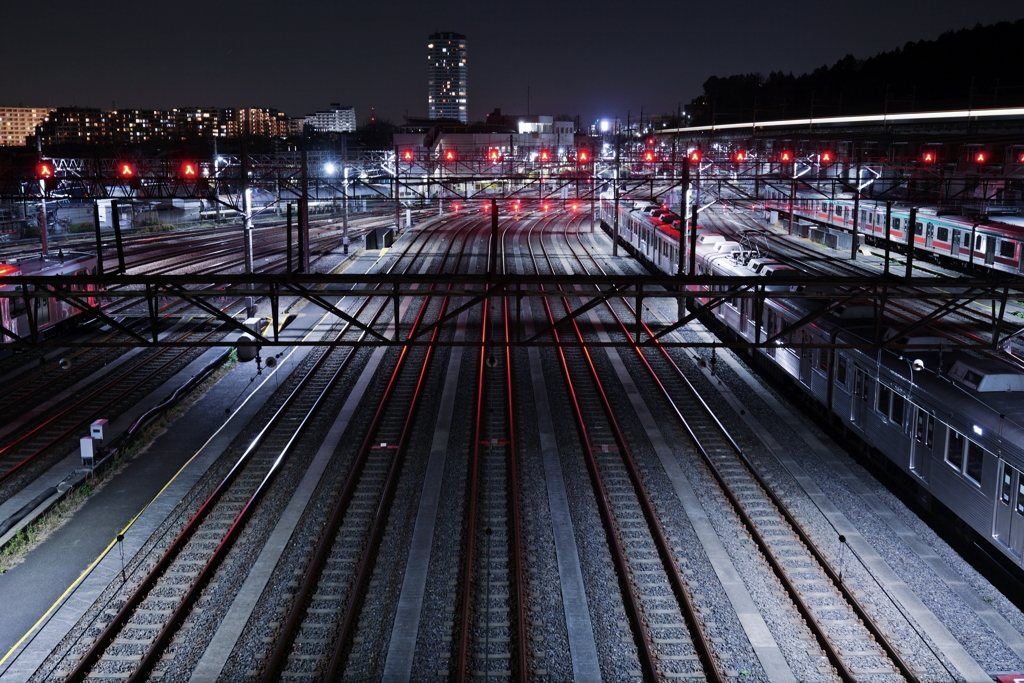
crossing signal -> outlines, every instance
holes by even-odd
[[[833,153],[830,151],[826,151],[821,153],[820,157],[821,163],[826,164],[832,163],[834,159]]]
[[[702,154],[699,149],[695,149],[690,152],[688,156],[688,160],[692,163],[699,163],[702,158]]]
[[[42,180],[48,180],[53,178],[55,173],[53,164],[49,162],[44,161],[36,164],[36,178]]]
[[[132,179],[136,177],[136,170],[134,165],[128,162],[119,162],[117,166],[117,175],[123,179]]]
[[[497,162],[500,160],[501,156],[499,149],[495,148],[491,148],[488,153],[488,159],[492,162]]]
[[[412,163],[414,160],[414,155],[413,150],[409,149],[405,149],[402,153],[402,158],[403,162]]]
[[[643,159],[645,163],[652,163],[656,161],[656,157],[653,150],[645,150]]]
[[[541,162],[547,162],[551,160],[551,152],[547,149],[541,149],[539,153],[538,158]]]
[[[585,164],[589,163],[590,159],[590,155],[587,149],[579,149],[577,153],[577,161],[581,164]]]
[[[199,167],[197,163],[193,161],[183,161],[179,170],[180,177],[184,180],[196,180],[199,176]]]
[[[779,158],[782,163],[788,163],[793,161],[793,153],[787,150],[782,151]]]
[[[734,160],[738,163],[744,163],[747,159],[747,153],[743,150],[737,150],[734,155]]]
[[[454,149],[449,149],[444,151],[443,156],[444,161],[449,163],[457,161],[457,155]]]
[[[926,150],[922,155],[922,161],[929,164],[937,162],[937,153],[932,150]]]
[[[984,151],[978,151],[974,156],[975,163],[981,164],[985,163],[988,159],[988,154]]]

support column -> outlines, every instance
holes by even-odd
[[[95,233],[96,243],[96,274],[102,277],[104,273],[103,256],[102,247],[101,228],[99,212],[98,200],[94,200],[93,213]]]
[[[854,214],[852,226],[851,260],[857,260],[857,245],[859,221],[860,191],[860,181],[861,161],[859,150],[857,154],[856,175],[854,186]]]

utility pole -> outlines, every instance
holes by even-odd
[[[349,238],[348,234],[349,222],[349,207],[348,184],[348,176],[349,170],[346,164],[343,170],[343,190],[344,194],[343,201],[343,254],[349,254]]]
[[[399,151],[397,146],[395,146],[395,165],[394,188],[395,212],[395,233],[396,237],[401,234],[400,203],[400,193],[399,174],[400,172]]]
[[[221,223],[221,210],[219,196],[219,188],[217,178],[219,171],[219,158],[217,142],[217,138],[215,136],[213,140],[214,145],[213,160],[213,180],[215,216],[215,223]]]
[[[45,179],[40,178],[39,182],[40,190],[40,217],[39,221],[41,241],[41,252],[45,257],[48,253],[47,231],[48,233],[46,210],[46,198]],[[42,162],[41,141],[41,135],[36,134],[37,150],[37,157],[39,162]]]
[[[851,260],[857,260],[857,248],[859,219],[861,162],[861,153],[859,149],[857,152],[856,175],[854,185],[854,213],[852,227]]]
[[[613,243],[612,256],[618,256],[619,224],[619,186],[620,164],[620,142],[618,134],[616,134],[615,163],[613,194],[614,200],[613,232],[612,239]]]
[[[303,272],[309,272],[309,250],[308,246],[309,234],[309,202],[308,183],[309,179],[307,150],[304,142],[301,154],[301,196],[299,214],[299,243],[298,247],[299,255],[299,266]]]
[[[241,148],[241,160],[240,168],[241,174],[239,186],[241,195],[243,216],[243,244],[246,274],[253,274],[252,229],[251,209],[248,182],[248,170],[247,137],[243,136],[240,144]]]

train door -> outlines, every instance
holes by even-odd
[[[809,387],[811,383],[811,373],[812,367],[813,349],[803,345],[800,351],[800,368],[799,372],[800,380],[803,384]],[[802,345],[813,343],[812,336],[805,331],[801,330],[800,337]]]
[[[925,409],[912,404],[911,424],[914,429],[914,437],[911,441],[910,468],[915,474],[926,481],[928,480],[934,440],[934,430],[935,420],[933,415]]]
[[[985,241],[985,265],[993,265],[994,261],[996,244],[997,240],[991,236],[986,236]]]
[[[926,249],[931,249],[933,245],[934,235],[934,226],[931,222],[926,225],[925,245]]]
[[[960,254],[961,244],[961,231],[957,230],[952,230],[951,255],[955,258],[959,258]]]
[[[855,367],[854,374],[854,379],[853,396],[851,402],[851,420],[854,424],[863,428],[865,425],[866,414],[868,402],[868,388],[870,379],[865,370],[859,367]]]
[[[1024,477],[1021,472],[1004,461],[1001,461],[1002,470],[1000,478],[995,514],[993,535],[1006,549],[1019,558],[1024,552]]]

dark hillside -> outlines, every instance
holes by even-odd
[[[973,107],[1024,106],[1024,19],[944,33],[935,40],[908,43],[902,47],[860,61],[849,54],[830,67],[826,65],[799,76],[779,72],[735,75],[722,78],[713,75],[703,85],[703,95],[694,99],[687,109],[696,125],[777,119]]]

